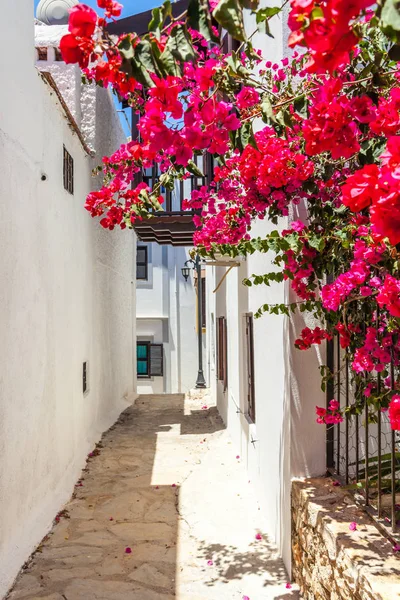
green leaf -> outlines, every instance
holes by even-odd
[[[163,56],[165,51],[169,51],[176,60],[184,62],[191,62],[195,59],[195,54],[191,39],[185,25],[179,24],[174,27],[171,32],[164,51],[161,56]]]
[[[241,41],[245,41],[246,37],[244,28],[242,8],[239,4],[238,0],[220,0],[220,1],[212,13],[214,19],[234,38]]]
[[[319,19],[323,19],[324,17],[324,13],[321,7],[316,7],[312,10],[311,15],[311,20]]]
[[[310,247],[314,248],[320,252],[325,248],[325,238],[316,236],[317,235],[311,235],[308,240],[308,245],[309,243]]]
[[[270,37],[273,37],[270,30],[269,23],[270,18],[281,12],[282,8],[280,7],[264,7],[257,11],[256,16],[256,22],[258,26],[258,30],[262,33],[266,34]]]
[[[274,16],[282,11],[282,7],[265,7],[257,11],[256,18],[256,22],[259,23]]]
[[[383,6],[381,14],[381,28],[383,32],[387,35],[392,38],[397,38],[398,32],[400,32],[400,5],[398,0],[386,0]]]
[[[250,145],[257,149],[257,146],[254,135],[252,123],[251,121],[245,121],[240,129],[240,139],[242,147],[244,148],[248,145]]]
[[[128,35],[123,38],[122,39],[118,45],[118,47],[119,51],[123,58],[123,60],[129,60],[133,58],[134,57],[133,40],[133,36],[129,35]]]
[[[208,6],[208,0],[190,0],[187,11],[187,22],[189,27],[201,33],[206,40],[217,42],[219,41],[214,32],[212,25],[211,17]]]
[[[295,99],[293,105],[296,112],[303,118],[307,118],[308,114],[308,102],[305,96],[302,96]]]
[[[193,160],[189,160],[187,165],[186,167],[189,172],[198,177],[204,177],[204,175],[202,172]]]
[[[166,172],[162,174],[161,175],[159,179],[160,184],[170,191],[173,191],[175,186],[175,180],[173,176],[167,172]]]
[[[291,116],[289,110],[285,108],[286,109],[281,109],[276,115],[276,120],[281,126],[286,127],[292,128],[293,124]]]
[[[240,60],[235,52],[234,52],[226,57],[225,58],[225,62],[229,67],[232,75],[240,76],[244,77],[250,73],[243,64],[241,60]]]
[[[262,99],[261,105],[261,109],[262,117],[264,122],[268,123],[271,121],[276,121],[275,116],[274,114],[272,105],[267,95],[263,95],[265,96]]]
[[[128,36],[117,46],[123,58],[122,70],[146,87],[154,87],[154,83],[149,73],[155,73],[160,74],[153,57],[151,44],[149,40],[143,38],[133,47],[133,36]]]
[[[162,53],[158,52],[157,62],[164,73],[168,75],[179,76],[181,75],[181,71],[179,65],[175,59],[169,48],[165,47]]]
[[[148,31],[156,34],[157,38],[159,38],[161,34],[161,27],[164,21],[164,16],[163,12],[162,7],[157,7],[152,10],[152,18],[148,26]]]

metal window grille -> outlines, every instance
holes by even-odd
[[[88,364],[86,360],[84,363],[83,361],[82,376],[82,386],[83,394],[87,393],[89,388],[88,381]]]
[[[37,48],[37,52],[38,60],[41,61],[47,61],[48,55],[47,47],[39,47]]]
[[[250,419],[255,423],[255,399],[254,376],[254,340],[253,317],[253,315],[245,315],[245,329],[246,351],[246,365],[247,387],[247,413]]]
[[[192,175],[184,181],[181,181],[178,186],[174,191],[169,190],[163,187],[161,189],[161,194],[164,198],[163,211],[176,213],[177,212],[191,213],[194,211],[185,209],[183,207],[184,200],[190,197],[191,192],[198,189],[206,184],[213,179],[213,174],[214,170],[213,159],[210,155],[206,154],[201,156],[193,155],[193,161],[203,174],[203,176]],[[152,189],[158,183],[161,173],[158,165],[145,169],[138,175],[136,183],[143,181]],[[177,193],[178,197],[178,202],[173,202],[173,196]]]
[[[356,375],[351,371],[349,358],[345,349],[341,348],[337,335],[332,341],[328,342],[327,353],[328,379],[326,388],[327,406],[332,399],[337,400],[345,414],[343,422],[327,426],[327,473],[335,475],[340,482],[354,492],[356,499],[376,521],[383,531],[396,541],[399,539],[395,534],[399,532],[400,518],[400,438],[399,433],[391,430],[390,423],[386,412],[371,410],[364,392],[366,378],[364,374]],[[389,376],[393,390],[396,367],[392,360]],[[378,396],[383,390],[383,380],[378,372],[377,380]]]
[[[74,162],[72,157],[64,146],[63,149],[63,177],[64,189],[68,191],[70,194],[74,194]]]
[[[137,246],[136,265],[136,280],[148,280],[148,250],[147,246]]]
[[[217,374],[220,381],[223,382],[224,390],[228,389],[227,388],[228,380],[227,357],[227,323],[225,317],[219,317],[217,321],[217,342],[218,364],[218,370]]]

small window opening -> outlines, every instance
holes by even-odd
[[[83,394],[85,394],[87,393],[89,389],[88,380],[88,364],[86,360],[84,363],[83,361],[82,378],[82,384]]]
[[[74,162],[72,157],[69,153],[64,146],[63,151],[63,177],[64,187],[70,194],[74,194]]]
[[[39,47],[37,48],[38,56],[38,60],[41,61],[47,61],[48,55],[47,47]]]
[[[138,280],[148,280],[148,250],[147,246],[137,246],[136,267],[137,265],[136,278]]]

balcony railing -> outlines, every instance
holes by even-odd
[[[351,383],[349,358],[347,352],[340,347],[339,338],[335,337],[334,341],[328,342],[327,355],[327,362],[331,375],[327,384],[327,406],[332,399],[339,401],[341,409],[352,407],[352,414],[347,413],[342,423],[327,426],[327,469],[340,483],[354,492],[356,500],[368,511],[385,533],[391,537],[395,542],[399,542],[400,522],[400,441],[399,432],[392,431],[387,413],[379,409],[377,413],[371,409],[363,392],[364,386]],[[393,390],[395,379],[395,366],[392,360],[389,375]],[[377,395],[383,391],[383,382],[378,372],[377,377]]]

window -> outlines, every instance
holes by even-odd
[[[148,250],[147,246],[137,246],[137,250],[136,265],[137,269],[136,272],[136,280],[148,280]]]
[[[139,378],[147,378],[157,376],[163,376],[163,344],[153,344],[146,341],[142,341],[137,343],[137,374]]]
[[[224,390],[226,390],[228,382],[227,363],[227,323],[225,317],[219,317],[217,321],[217,357],[218,361],[217,366],[218,366],[217,373],[218,379],[223,382]]]
[[[202,328],[206,328],[206,280],[205,276],[202,276],[201,283],[202,304]]]
[[[137,373],[138,377],[149,377],[149,349],[150,343],[146,342],[137,343]]]
[[[63,175],[64,187],[70,194],[74,194],[74,164],[72,156],[69,154],[64,145],[63,152]]]
[[[37,52],[38,60],[41,61],[47,61],[48,54],[47,49],[47,47],[39,47],[37,48]]]
[[[58,62],[62,62],[63,60],[61,52],[59,48],[55,48],[55,60]]]
[[[254,377],[254,339],[253,320],[253,316],[249,314],[250,315],[245,315],[245,331],[246,353],[246,376],[247,380],[246,384],[247,394],[247,413],[251,421],[255,422],[255,400]]]
[[[83,394],[85,394],[89,391],[88,376],[88,364],[86,360],[84,363],[83,361],[82,376],[82,386]]]

